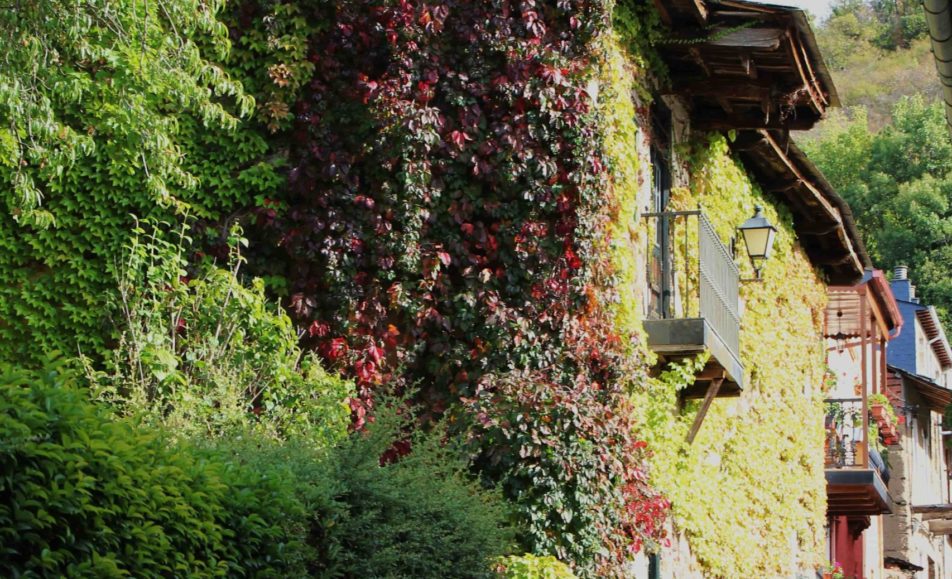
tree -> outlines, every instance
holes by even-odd
[[[854,211],[872,257],[881,266],[908,265],[925,301],[936,305],[945,317],[952,309],[952,251],[948,246],[952,240],[952,144],[949,140],[941,102],[928,103],[920,96],[901,99],[893,109],[893,124],[876,133],[869,132],[864,109],[853,110],[851,120],[842,115],[836,117],[822,139],[807,145],[808,151],[833,185],[842,193]]]

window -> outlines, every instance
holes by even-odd
[[[661,213],[667,210],[672,182],[670,146],[671,130],[671,113],[659,99],[652,114],[651,129],[650,159],[652,170],[652,195],[650,211],[654,213]],[[670,245],[667,240],[670,236],[669,225],[665,219],[658,219],[649,262],[648,280],[649,286],[649,317],[656,319],[670,317],[671,313],[671,283],[666,283],[672,276]]]

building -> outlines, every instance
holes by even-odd
[[[907,328],[892,344],[888,353],[887,394],[901,422],[899,442],[888,447],[888,460],[892,473],[888,490],[895,504],[892,514],[886,517],[884,532],[884,553],[890,577],[913,577],[920,579],[948,577],[952,572],[952,507],[949,488],[950,458],[947,438],[943,430],[943,414],[952,401],[949,378],[952,367],[952,351],[934,308],[920,303],[905,267],[897,267],[891,284]]]
[[[861,439],[861,462],[826,470],[819,452],[825,436],[821,422],[827,349],[836,333],[824,319],[830,308],[865,303],[870,310],[850,310],[851,337],[869,339],[864,348],[854,348],[853,369],[867,368],[860,391],[847,393],[865,405],[869,394],[883,391],[885,359],[875,358],[900,321],[886,283],[879,273],[862,282],[870,264],[848,207],[788,136],[788,129],[810,129],[838,99],[804,13],[797,9],[730,0],[719,3],[656,1],[671,40],[658,48],[671,80],[667,85],[644,83],[654,96],[646,100],[641,89],[624,94],[602,85],[600,100],[605,108],[629,97],[641,113],[634,133],[640,173],[634,198],[638,211],[627,240],[639,276],[625,296],[643,316],[647,343],[656,358],[655,373],[702,358],[694,376],[671,392],[665,383],[643,401],[672,400],[673,427],[684,438],[673,444],[670,437],[654,442],[660,489],[670,495],[675,513],[671,544],[635,561],[634,577],[764,576],[812,577],[830,555],[827,539],[855,533],[876,538],[849,542],[858,569],[882,567],[878,526],[863,532],[888,506],[884,483]],[[832,478],[834,531],[824,538],[828,481]],[[843,474],[862,477],[862,481],[839,480]],[[747,225],[760,235],[744,237]]]
[[[887,342],[900,336],[903,320],[889,285],[881,271],[867,271],[862,283],[852,286],[830,287],[825,319],[830,383],[826,403],[824,457],[827,486],[828,537],[827,543],[829,562],[841,566],[845,576],[851,578],[880,579],[883,575],[883,515],[891,513],[893,509],[886,485],[890,482],[890,472],[884,459],[886,444],[896,444],[895,425],[885,417],[882,397],[886,390]]]

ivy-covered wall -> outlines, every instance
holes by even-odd
[[[796,242],[789,213],[761,192],[731,155],[724,136],[700,134],[671,151],[679,184],[670,203],[673,210],[703,209],[725,243],[759,203],[780,231],[763,283],[743,285],[742,357],[749,384],[743,398],[716,401],[692,446],[684,441],[698,409],[697,401],[679,410],[678,391],[689,383],[704,361],[671,368],[659,377],[629,384],[638,431],[650,442],[653,483],[672,501],[675,534],[662,550],[662,577],[768,577],[788,575],[795,570],[810,572],[821,559],[825,506],[821,429],[817,418],[822,412],[821,380],[825,366],[820,333],[826,288]],[[616,203],[610,232],[612,257],[620,299],[614,306],[615,322],[621,334],[643,336],[649,222],[640,215],[650,208],[651,182],[649,112],[654,99],[650,86],[659,66],[644,53],[651,48],[630,40],[631,31],[644,29],[644,22],[624,9],[613,33],[603,38],[598,51],[598,115]],[[631,352],[650,365],[657,361],[642,340],[631,340]],[[750,264],[740,263],[744,278],[754,276]],[[684,128],[679,117],[675,130]]]
[[[756,203],[765,206],[765,214],[779,229],[772,256],[764,269],[763,282],[742,284],[741,359],[748,377],[747,388],[740,400],[721,400],[713,406],[692,446],[665,457],[673,448],[658,444],[656,479],[673,500],[680,525],[692,539],[692,547],[714,576],[777,576],[798,568],[812,568],[821,547],[825,513],[825,483],[822,458],[822,385],[825,367],[822,316],[826,301],[825,286],[797,243],[790,214],[751,183],[737,162],[730,157],[725,139],[719,136],[707,141],[700,139],[692,142],[691,188],[675,201],[686,206],[702,205],[723,240],[728,240],[735,227],[749,217]],[[751,267],[744,262],[741,276],[752,277]],[[799,544],[801,560],[793,559],[798,553],[790,546]]]
[[[741,358],[748,381],[742,397],[715,401],[692,445],[684,442],[699,405],[696,401],[679,410],[678,390],[689,383],[694,367],[676,367],[649,381],[631,385],[639,426],[653,451],[651,480],[671,499],[677,532],[684,533],[705,577],[775,577],[815,568],[821,554],[825,513],[825,483],[822,460],[822,382],[825,364],[821,327],[826,295],[823,280],[797,243],[788,209],[761,191],[732,156],[725,136],[694,134],[674,152],[689,178],[672,192],[671,209],[689,210],[701,206],[725,244],[758,203],[779,230],[772,256],[763,271],[763,282],[742,284]],[[646,123],[638,118],[631,99],[643,99],[647,82],[642,56],[630,54],[631,45],[614,37],[603,46],[600,101],[608,157],[622,209],[616,216],[613,241],[615,260],[624,292],[616,310],[616,322],[622,329],[638,326],[643,315],[645,257],[643,247],[648,226],[638,211],[646,209],[646,182],[650,182],[650,166],[645,156]],[[740,259],[742,278],[754,277],[750,264]]]
[[[94,137],[98,148],[55,177],[31,166],[48,195],[43,205],[56,224],[39,230],[0,215],[0,359],[25,359],[49,350],[108,349],[114,329],[107,312],[116,262],[131,234],[132,214],[174,220],[187,201],[191,214],[210,221],[243,220],[251,238],[251,268],[264,276],[303,330],[304,343],[359,386],[352,407],[355,426],[361,426],[379,390],[417,386],[428,418],[448,414],[470,449],[475,470],[499,485],[518,508],[521,541],[528,550],[561,557],[583,576],[622,575],[626,559],[646,545],[657,549],[668,504],[651,486],[665,490],[698,559],[713,577],[773,576],[790,568],[791,541],[816,551],[823,512],[819,395],[803,391],[823,375],[818,329],[824,288],[794,241],[789,216],[763,197],[729,156],[724,139],[697,140],[678,156],[690,159],[690,184],[674,201],[686,207],[702,203],[725,239],[761,199],[782,230],[763,283],[744,286],[743,358],[750,385],[740,401],[717,401],[693,446],[680,444],[695,410],[674,414],[679,374],[649,381],[641,327],[645,227],[640,218],[647,171],[644,103],[650,102],[647,69],[658,70],[649,45],[657,33],[657,18],[645,2],[597,0],[408,2],[399,0],[283,2],[248,0],[232,4],[226,20],[233,53],[222,63],[257,101],[255,116],[229,130],[205,128],[194,111],[179,116],[165,150],[197,181],[163,200],[141,187],[149,173],[135,146],[87,101],[57,101],[61,114]],[[643,436],[648,438],[656,465],[649,485]],[[168,115],[166,100],[151,103]]]

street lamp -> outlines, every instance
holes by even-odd
[[[777,229],[763,216],[763,207],[757,204],[754,216],[747,220],[738,228],[743,237],[747,252],[755,271],[755,280],[761,280],[761,271],[765,262],[770,256]]]

